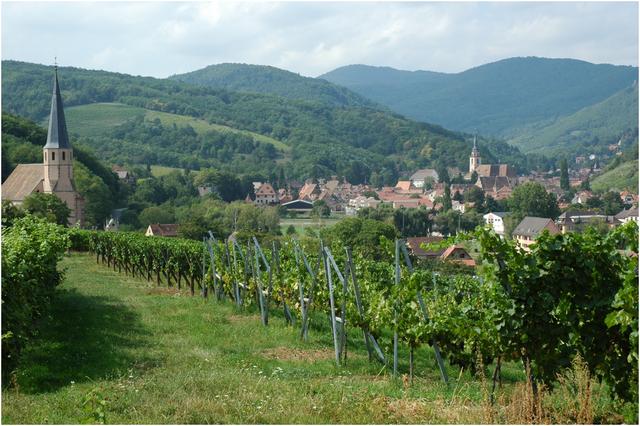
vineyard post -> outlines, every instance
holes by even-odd
[[[398,358],[398,343],[397,320],[397,311],[395,305],[395,300],[393,301],[394,319],[394,324],[393,347],[393,373],[394,377],[397,376]],[[395,244],[395,284],[397,287],[400,283],[400,276],[399,253],[399,240],[396,239]]]
[[[289,325],[293,325],[293,319],[290,311],[287,305],[283,289],[282,274],[280,268],[279,247],[274,239],[272,243],[272,259],[274,263],[276,272],[276,276],[278,287],[279,294],[281,298],[283,304],[283,308],[284,314],[286,320]]]
[[[439,346],[435,340],[432,340],[432,345],[441,376],[442,380],[448,385],[448,377],[444,363],[442,359]],[[403,243],[401,246],[404,257],[405,263],[409,271],[409,273],[413,273],[413,267],[405,244]],[[424,316],[425,321],[429,322],[428,314],[422,296],[421,290],[419,288],[417,294],[418,301]]]
[[[341,315],[339,323],[340,345],[340,354],[342,355],[343,351],[346,347],[346,321],[345,312],[346,308],[345,304],[346,296],[346,286],[345,275],[343,275],[338,267],[332,254],[329,248],[325,246],[324,248],[327,258],[330,263],[329,265],[329,269],[333,268],[341,283],[342,283],[344,296],[343,301],[341,308]]]
[[[206,283],[205,276],[206,278],[206,262],[207,242],[206,237],[203,237],[202,254],[202,281],[203,283],[201,291],[202,296],[206,299],[208,295],[207,288],[208,287]]]
[[[207,249],[209,253],[210,263],[212,272],[213,280],[213,290],[215,294],[218,301],[222,300],[222,290],[219,288],[223,285],[218,280],[215,259],[215,255],[212,243],[215,244],[217,243],[211,231],[208,231],[209,237],[206,241]]]
[[[340,366],[340,351],[337,334],[337,330],[335,312],[333,293],[332,276],[331,270],[329,264],[324,246],[321,240],[322,256],[327,282],[329,290],[330,312],[330,317],[331,321],[334,344],[336,362],[337,366]]]
[[[312,269],[309,264],[305,254],[302,249],[298,248],[305,267],[312,279],[312,283],[311,288],[308,294],[308,301],[305,305],[305,315],[303,319],[302,335],[305,342],[308,338],[309,311],[312,304],[313,300],[314,291],[317,283],[317,275]],[[318,264],[316,269],[320,268],[319,267],[319,263],[322,258],[322,252],[320,252],[320,256],[318,258]]]
[[[351,275],[351,279],[354,287],[355,300],[357,309],[360,316],[360,321],[369,358],[369,361],[371,361],[373,357],[372,349],[369,341],[368,334],[368,328],[364,322],[364,314],[359,287],[356,276],[356,272],[353,263],[351,248],[347,246],[345,249],[347,257],[347,261],[349,266],[349,270]]]
[[[254,250],[255,264],[253,271],[254,275],[254,281],[256,284],[256,288],[261,315],[261,319],[264,326],[268,326],[268,318],[265,314],[264,298],[263,289],[261,283],[260,275],[260,271],[259,254],[257,248]]]
[[[233,267],[231,264],[231,257],[229,253],[229,246],[228,241],[225,241],[225,251],[227,255],[227,265],[232,278],[234,289],[235,299],[237,307],[240,308],[242,304],[241,297],[236,275],[237,271],[236,254],[234,245],[232,245],[233,257]]]
[[[294,253],[299,276],[298,277],[298,283],[300,304],[302,324],[301,333],[302,338],[304,339],[304,325],[306,321],[306,309],[304,297],[304,285],[303,274],[301,270],[301,260],[298,251],[297,241],[294,245]]]
[[[271,268],[265,257],[259,244],[255,236],[253,236],[253,240],[255,245],[255,255],[257,283],[259,287],[260,304],[263,317],[263,323],[265,326],[268,325],[268,305],[271,289],[272,280]],[[261,284],[260,271],[260,260],[262,260],[264,264],[268,274],[269,278],[269,286],[267,292],[267,297],[265,300],[263,288]]]

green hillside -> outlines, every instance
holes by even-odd
[[[552,123],[545,125],[531,126],[527,129],[523,129],[521,134],[508,141],[526,152],[538,152],[550,154],[562,153],[570,155],[595,153],[599,154],[607,151],[607,145],[617,143],[621,136],[626,133],[637,133],[638,125],[638,85],[634,84],[601,102],[583,109],[569,116],[559,118]]]
[[[339,68],[319,77],[334,83],[342,85],[391,109],[414,119],[438,124],[448,128],[469,132],[477,131],[481,133],[506,137],[513,136],[513,131],[529,124],[572,114],[586,107],[602,101],[629,86],[638,78],[638,68],[628,66],[598,65],[571,59],[552,59],[529,57],[506,59],[453,74],[418,71],[413,72],[397,70],[392,68],[355,65]]]
[[[196,132],[201,135],[211,131],[238,134],[250,137],[261,142],[270,144],[280,150],[289,151],[290,147],[275,139],[253,132],[235,129],[228,126],[210,123],[193,117],[150,110],[117,103],[96,103],[67,108],[65,114],[68,124],[68,128],[79,136],[86,137],[104,136],[118,126],[123,124],[133,117],[140,116],[147,120],[151,121],[158,118],[163,125],[190,126]]]
[[[127,162],[193,169],[213,167],[236,173],[257,172],[270,174],[279,166],[285,167],[289,178],[326,177],[334,174],[347,177],[353,184],[367,181],[375,174],[383,177],[383,184],[394,184],[403,171],[440,164],[466,169],[472,137],[434,125],[416,122],[396,114],[361,106],[337,106],[315,101],[289,99],[273,95],[242,93],[193,85],[177,81],[71,68],[59,68],[59,79],[65,105],[70,111],[70,128],[74,123],[74,107],[81,106],[79,118],[93,120],[87,116],[98,111],[100,124],[91,129],[78,125],[79,131],[89,135],[82,142],[93,147],[100,158],[112,162]],[[48,115],[53,67],[13,61],[3,61],[2,100],[4,109],[42,122]],[[536,164],[505,143],[483,140],[483,158],[492,162],[498,158],[524,170]],[[86,104],[127,104],[126,110],[117,110],[124,107],[93,105],[97,110],[82,110]],[[277,150],[284,145],[291,147],[290,155]],[[147,110],[142,115],[129,107]]]
[[[604,173],[593,180],[590,185],[593,190],[598,191],[604,191],[613,190],[617,191],[628,190],[632,192],[638,193],[639,168],[638,161],[630,161],[621,164],[617,167]]]
[[[291,99],[297,99],[317,102],[337,106],[354,106],[377,107],[375,103],[347,89],[324,80],[306,77],[284,70],[269,66],[225,63],[224,64],[212,65],[202,69],[169,77],[171,79],[204,86],[239,92],[271,94]]]

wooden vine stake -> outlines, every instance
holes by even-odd
[[[321,253],[323,261],[329,292],[330,312],[330,316],[333,336],[335,353],[336,362],[337,366],[340,366],[340,347],[338,339],[336,321],[332,279],[332,275],[327,256],[323,243],[321,241],[322,253]]]

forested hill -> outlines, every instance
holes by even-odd
[[[609,153],[608,146],[620,142],[621,150],[633,143],[638,141],[638,85],[635,83],[601,102],[586,107],[573,114],[543,123],[538,123],[524,128],[513,138],[508,141],[526,152],[544,152],[548,154],[582,155],[586,153],[600,155]]]
[[[512,136],[513,132],[525,125],[575,113],[581,109],[602,101],[629,86],[638,78],[638,68],[629,66],[599,65],[572,59],[554,59],[528,57],[506,59],[453,74],[419,71],[414,72],[361,65],[352,65],[336,69],[319,77],[348,88],[410,118],[438,124],[451,129],[507,137]]]
[[[244,166],[248,162],[272,171],[277,163],[286,165],[287,176],[298,178],[336,174],[353,178],[354,183],[368,178],[374,172],[388,177],[385,183],[392,184],[402,171],[440,164],[459,167],[465,171],[471,144],[471,136],[449,131],[438,126],[413,121],[396,114],[365,107],[338,107],[311,101],[293,100],[273,95],[241,93],[192,85],[178,81],[72,68],[59,68],[59,79],[66,108],[99,103],[127,105],[142,109],[128,123],[112,124],[109,116],[91,117],[105,129],[101,135],[91,134],[87,141],[104,160],[112,160],[114,155],[137,157],[143,149],[148,155],[146,161],[157,164],[187,168]],[[3,109],[41,122],[48,114],[53,71],[52,67],[13,61],[2,61],[2,99]],[[226,129],[248,131],[265,136],[271,141],[281,142],[288,150],[259,157],[254,156],[255,150],[262,151],[250,133],[245,133],[242,140],[235,140],[233,151],[225,150],[227,139],[216,132],[196,132],[188,122],[193,117]],[[497,159],[510,162],[524,170],[529,164],[526,158],[516,149],[499,142],[484,144],[483,156],[489,161]],[[173,123],[162,122],[162,118],[144,111],[172,113]],[[253,144],[245,144],[245,138],[253,139]],[[111,152],[101,151],[103,147],[110,147]]]
[[[304,77],[292,72],[269,66],[243,64],[223,63],[187,73],[171,76],[170,79],[208,87],[240,92],[271,94],[291,99],[297,99],[317,102],[337,106],[362,106],[383,109],[385,108],[345,88],[321,79]]]

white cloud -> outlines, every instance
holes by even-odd
[[[197,69],[213,63],[238,62],[273,65],[306,75],[315,76],[340,66],[355,63],[390,66],[402,69],[420,69],[453,72],[512,56],[572,57],[598,63],[638,65],[638,3],[419,3],[255,2],[217,1],[211,2],[65,3],[2,3],[2,58],[50,64],[57,55],[61,64],[161,77]]]

